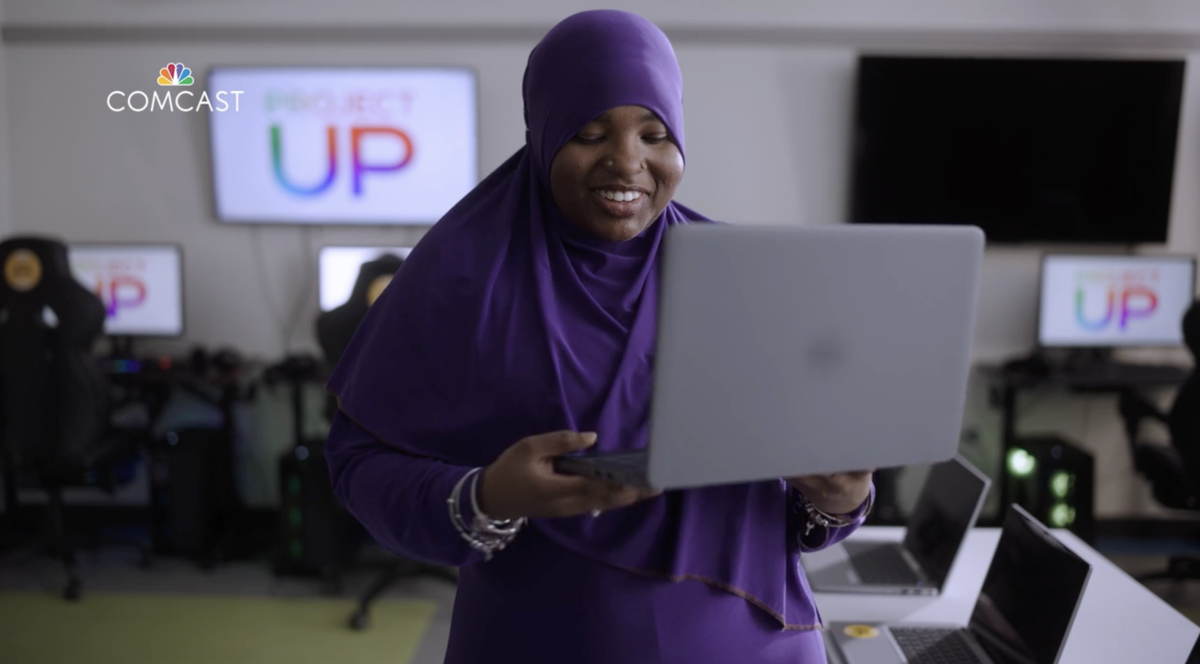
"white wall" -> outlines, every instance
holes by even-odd
[[[371,0],[161,0],[9,0],[9,21],[16,26],[140,26],[173,27],[197,25],[214,26],[316,26],[320,27],[434,25],[503,26],[547,26],[568,13],[601,6],[635,11],[667,27],[773,27],[819,29],[854,28],[988,30],[997,29],[1175,33],[1200,30],[1200,6],[1190,0],[981,0],[857,0],[853,2],[746,0],[740,2],[657,0],[594,2],[579,0],[512,0],[508,2],[488,2],[481,0],[442,0],[438,2]]]
[[[480,73],[482,173],[487,173],[517,148],[522,135],[520,81],[527,53],[543,29],[579,6],[552,1],[399,3],[360,0],[326,3],[253,1],[127,2],[116,0],[9,0],[3,20],[6,105],[0,107],[10,135],[12,204],[16,230],[52,232],[74,241],[177,241],[184,244],[188,339],[178,344],[233,345],[257,357],[274,358],[286,350],[312,349],[316,296],[312,269],[319,244],[410,244],[423,228],[259,228],[216,224],[212,217],[205,117],[191,114],[113,114],[104,107],[103,97],[112,89],[137,89],[163,61],[183,61],[200,73],[218,64],[452,64],[472,66]],[[682,3],[645,0],[638,11],[658,20],[673,34],[684,73],[689,165],[678,199],[711,216],[728,220],[802,224],[832,223],[843,218],[854,61],[858,49],[1020,52],[1188,56],[1189,67],[1168,251],[1200,254],[1200,201],[1192,184],[1200,180],[1200,3],[1184,0],[1133,3],[1075,0],[1002,2],[921,1]],[[1026,351],[1033,343],[1038,247],[989,250],[975,350],[979,359],[998,359]],[[1098,476],[1109,480],[1097,497],[1101,515],[1143,513],[1149,504],[1144,488],[1132,478],[1111,403],[1045,398],[1030,411],[1029,424],[1083,437],[1098,456]],[[995,448],[999,420],[982,397],[985,386],[976,380],[967,423],[978,428],[982,460]],[[264,465],[290,434],[273,415],[254,425]],[[443,26],[435,40],[414,26]],[[155,34],[172,31],[169,43]]]

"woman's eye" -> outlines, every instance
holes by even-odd
[[[603,135],[576,135],[575,140],[580,143],[587,145],[593,145],[602,142],[604,139]]]
[[[665,142],[669,140],[669,136],[666,134],[658,134],[646,136],[642,139],[651,144],[659,144]]]

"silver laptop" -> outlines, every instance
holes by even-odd
[[[975,525],[990,486],[990,480],[965,459],[958,457],[931,467],[910,518],[904,539],[900,542],[874,542],[849,540],[801,557],[811,587],[818,592],[853,592],[857,593],[935,595],[939,593],[969,531]]]
[[[984,237],[978,228],[967,226],[892,226],[853,225],[798,227],[697,224],[671,227],[664,245],[648,452],[562,457],[555,466],[560,471],[633,485],[668,489],[763,480],[789,476],[945,461],[956,453],[963,414]]]
[[[1014,503],[1006,515],[1001,536],[968,625],[857,623],[830,623],[826,635],[831,662],[843,664],[1055,664],[1059,658],[1091,572],[1091,565],[1056,539],[1041,523]]]

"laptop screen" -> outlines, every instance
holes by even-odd
[[[1000,539],[968,627],[997,664],[1054,664],[1059,656],[1092,567],[1055,538],[1026,512],[1014,504],[1007,513]]]
[[[990,482],[987,478],[972,471],[963,461],[953,459],[932,467],[910,518],[903,546],[915,557],[930,580],[937,588],[942,586],[967,532],[974,522]]]

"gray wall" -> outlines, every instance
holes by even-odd
[[[579,6],[547,0],[494,3],[477,0],[435,3],[225,1],[152,3],[109,0],[8,0],[0,56],[0,142],[7,127],[10,150],[0,149],[0,227],[3,231],[4,155],[9,154],[14,229],[55,233],[71,241],[175,241],[185,246],[187,340],[154,345],[164,351],[183,350],[192,343],[234,346],[266,360],[290,350],[315,350],[311,324],[316,313],[315,258],[320,244],[411,244],[424,228],[252,227],[217,224],[211,211],[206,118],[196,114],[111,114],[103,104],[108,90],[141,88],[163,61],[182,61],[200,73],[221,64],[451,64],[473,66],[481,76],[481,172],[486,174],[519,147],[523,129],[519,86],[527,53],[545,28]],[[968,4],[946,0],[870,1],[851,3],[680,3],[646,0],[636,8],[668,28],[684,70],[689,165],[678,199],[711,216],[737,222],[834,224],[844,217],[846,160],[855,56],[860,49],[1188,56],[1189,64],[1169,245],[1146,250],[1200,254],[1200,205],[1194,185],[1200,176],[1200,4],[1190,0],[1143,2],[1066,0]],[[983,297],[974,350],[978,360],[995,360],[1029,350],[1034,340],[1038,247],[989,249],[984,270]],[[1105,516],[1152,511],[1144,487],[1132,478],[1111,402],[1046,396],[1028,410],[1029,428],[1058,428],[1096,452],[1099,476],[1107,482],[1097,498]],[[248,483],[261,501],[269,501],[272,458],[290,437],[281,404],[269,400],[246,413],[252,441],[244,452],[260,465]],[[998,436],[996,414],[985,404],[986,385],[974,381],[967,418],[979,441],[967,451],[989,467]]]

